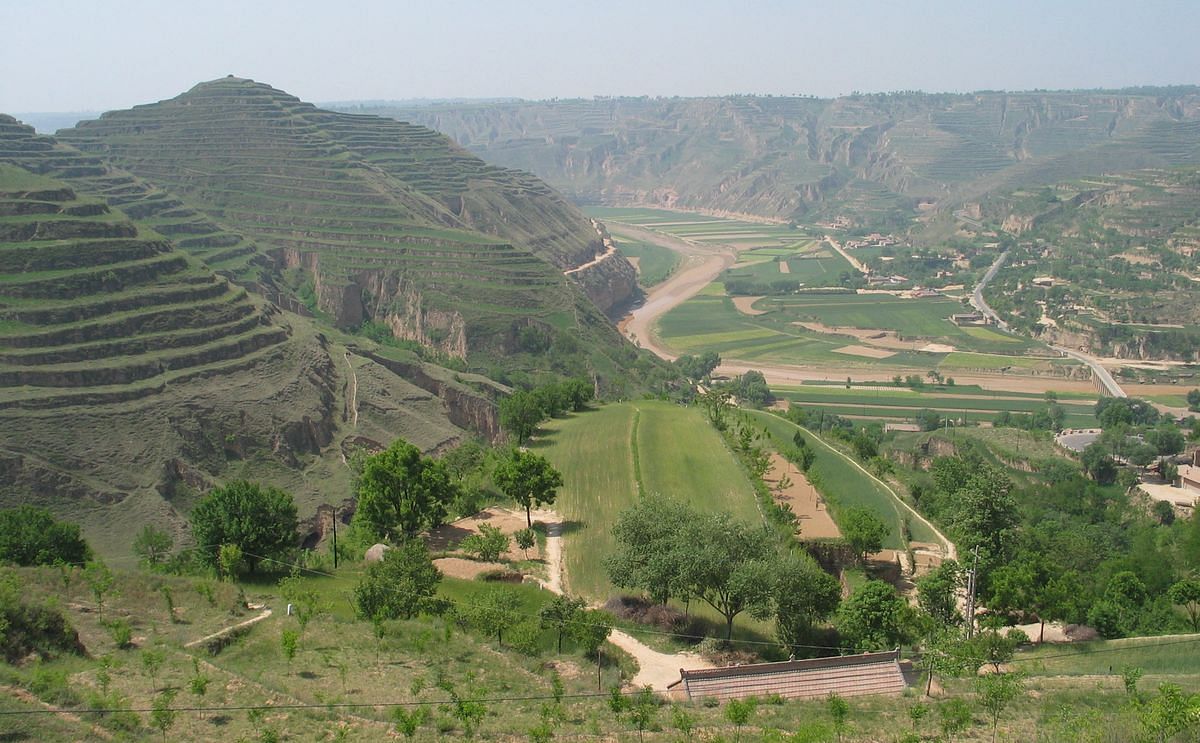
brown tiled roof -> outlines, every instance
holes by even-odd
[[[818,698],[834,693],[844,696],[900,693],[906,686],[898,661],[899,650],[886,652],[782,662],[745,665],[692,671],[681,669],[681,679],[668,687],[670,691],[689,699],[707,698],[726,699],[776,695],[786,698]]]

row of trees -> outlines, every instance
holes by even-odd
[[[594,396],[594,384],[584,379],[570,379],[539,386],[529,390],[517,390],[499,402],[500,425],[513,437],[518,445],[524,444],[534,432],[538,424],[550,418],[559,416],[570,410],[581,411]]]

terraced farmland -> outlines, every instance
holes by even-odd
[[[603,251],[598,235],[583,216],[532,176],[489,166],[430,130],[386,119],[325,112],[268,86],[234,77],[199,85],[175,99],[103,116],[60,135],[90,154],[112,160],[154,184],[170,189],[228,228],[251,237],[270,259],[272,270],[298,269],[317,307],[339,326],[353,328],[368,319],[391,326],[393,334],[462,358],[473,352],[504,353],[517,350],[517,334],[532,322],[551,338],[572,330],[590,340],[589,350],[610,357],[605,366],[624,364],[622,343],[589,297],[605,310],[622,302],[633,288],[633,268],[618,255],[567,278],[562,271],[591,261]]]
[[[745,521],[761,520],[752,487],[727,447],[697,409],[652,400],[633,403],[612,404],[552,421],[544,427],[544,436],[533,445],[564,473],[565,483],[554,506],[569,523],[565,535],[567,580],[571,590],[596,599],[605,599],[614,591],[604,572],[602,558],[615,548],[610,529],[620,512],[632,503],[641,489],[683,499],[703,510],[726,511]]]

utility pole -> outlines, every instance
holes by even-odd
[[[332,505],[332,540],[333,562],[334,569],[336,570],[338,566],[337,533],[337,505]]]
[[[977,583],[977,573],[979,546],[977,544],[973,551],[973,564],[968,576],[967,619],[968,623],[967,632],[968,639],[973,637],[975,622],[975,602]]]

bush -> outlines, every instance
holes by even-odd
[[[688,624],[685,615],[676,609],[667,605],[654,603],[640,597],[618,596],[607,601],[603,608],[618,618],[654,627],[666,631],[676,631]]]

